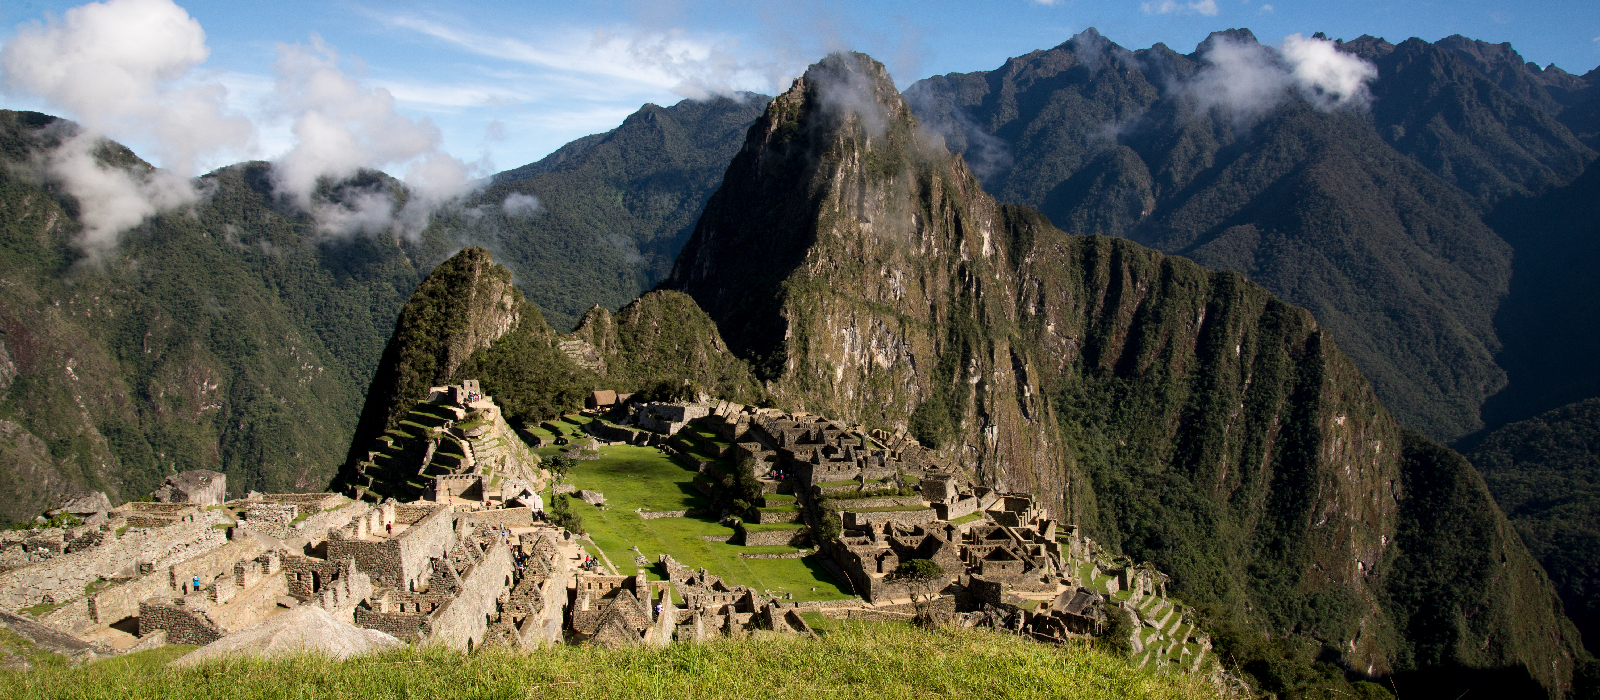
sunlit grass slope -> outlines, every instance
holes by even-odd
[[[208,698],[297,698],[373,700],[379,698],[791,698],[868,697],[875,698],[1216,698],[1204,680],[1189,675],[1157,676],[1135,670],[1125,659],[1086,646],[1052,647],[997,633],[968,630],[928,631],[900,624],[848,623],[816,638],[772,637],[613,651],[584,647],[557,647],[526,655],[490,651],[464,656],[455,652],[413,649],[345,662],[308,658],[274,662],[241,661],[182,671],[163,666],[177,651],[159,650],[73,669],[59,664],[22,672],[0,672],[0,698],[105,698],[113,700]]]

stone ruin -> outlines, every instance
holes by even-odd
[[[161,643],[209,644],[290,609],[313,606],[342,624],[382,632],[404,642],[464,649],[568,643],[628,646],[746,635],[812,633],[801,611],[854,619],[905,620],[928,608],[958,625],[987,627],[1054,642],[1102,635],[1119,608],[1136,622],[1130,640],[1141,666],[1199,669],[1211,646],[1188,610],[1165,595],[1166,578],[1152,567],[1112,556],[1025,495],[971,485],[959,471],[901,434],[867,431],[821,417],[727,403],[626,408],[633,426],[598,419],[586,427],[591,433],[638,435],[691,462],[711,443],[683,439],[686,426],[722,438],[718,461],[734,460],[759,481],[764,497],[740,520],[738,541],[748,545],[801,543],[824,517],[839,519],[839,537],[815,543],[824,563],[860,599],[807,604],[772,596],[660,556],[665,581],[650,581],[643,568],[630,575],[588,566],[578,536],[540,521],[537,500],[545,482],[517,468],[515,448],[486,441],[517,439],[471,381],[436,389],[426,406],[447,416],[423,432],[429,440],[417,465],[442,465],[441,450],[457,459],[450,470],[426,475],[430,486],[410,501],[378,497],[376,488],[357,488],[354,494],[259,494],[208,506],[201,479],[169,479],[169,502],[134,502],[107,509],[101,524],[0,533],[0,604],[109,653]],[[893,577],[896,567],[915,558],[933,561],[948,577],[933,584],[933,601]],[[371,457],[368,487],[388,478],[410,448]],[[722,467],[701,462],[696,484],[709,488]],[[688,514],[640,512],[644,519]],[[579,492],[589,502],[604,502],[599,493]],[[465,448],[455,453],[439,446],[450,441]]]

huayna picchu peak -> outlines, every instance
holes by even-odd
[[[72,116],[0,110],[0,693],[1593,698],[1600,691],[1600,377],[1582,351],[1600,306],[1582,255],[1593,247],[1600,78],[1523,60],[1541,49],[1456,37],[1398,40],[1194,30],[1190,54],[1161,43],[1128,50],[1092,28],[987,71],[906,76],[912,45],[887,66],[865,52],[836,50],[807,67],[778,50],[758,71],[734,41],[610,31],[546,52],[400,12],[441,54],[516,55],[514,70],[463,63],[445,109],[409,116],[435,88],[348,73],[336,49],[281,44],[269,101],[288,130],[255,126],[238,99],[144,41],[122,44],[83,38],[137,15],[170,45],[205,48],[198,23],[171,0],[106,0],[0,36],[0,71],[11,90]],[[587,116],[531,111],[482,128],[483,154],[463,161],[460,113],[493,111],[537,93],[523,75],[579,64],[617,84],[586,98]],[[491,159],[604,113],[614,129],[528,151],[538,161],[491,174]],[[128,102],[108,117],[60,76],[122,76]],[[286,153],[189,177],[227,149],[292,136]],[[1237,13],[1241,6],[1146,5],[1143,19]],[[143,46],[152,79],[126,71],[126,46]]]

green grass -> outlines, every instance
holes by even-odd
[[[63,606],[66,603],[56,603],[54,604],[41,602],[34,605],[19,609],[19,611],[34,617],[38,617]]]
[[[691,568],[705,568],[731,582],[765,590],[793,593],[796,600],[833,600],[853,597],[823,571],[815,559],[743,559],[740,554],[764,552],[783,553],[800,551],[793,547],[752,547],[706,541],[701,535],[735,535],[735,531],[708,518],[662,518],[644,521],[633,509],[680,510],[711,505],[691,486],[695,473],[654,448],[621,445],[602,448],[598,459],[579,462],[568,477],[578,488],[602,491],[609,507],[603,511],[573,498],[568,501],[572,511],[583,519],[584,529],[624,575],[635,570],[633,545],[649,560],[648,575],[657,581],[665,576],[656,563],[663,552]],[[798,525],[786,524],[768,529],[797,529]]]
[[[970,514],[958,517],[950,521],[952,524],[959,525],[981,519],[984,515],[980,512],[975,512]]]
[[[53,698],[125,700],[211,698],[295,698],[344,699],[457,697],[466,698],[751,698],[870,697],[883,700],[964,697],[1025,698],[1216,698],[1202,677],[1137,671],[1129,660],[1088,645],[1052,646],[1025,641],[1015,636],[976,630],[923,630],[909,625],[836,621],[807,616],[821,631],[818,637],[772,637],[610,651],[593,647],[558,646],[527,655],[489,650],[466,655],[438,648],[408,649],[342,662],[316,657],[221,662],[192,669],[171,669],[163,664],[189,649],[169,647],[98,662],[76,669],[58,663],[23,672],[0,672],[0,696],[23,700]]]

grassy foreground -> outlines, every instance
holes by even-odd
[[[72,669],[62,664],[42,665],[30,671],[0,672],[0,698],[103,698],[114,700],[153,698],[286,698],[371,700],[378,698],[817,698],[868,696],[874,698],[1211,698],[1217,695],[1202,679],[1191,676],[1156,676],[1134,670],[1126,660],[1087,646],[1057,648],[995,633],[970,630],[927,631],[901,624],[838,623],[818,638],[776,637],[613,651],[583,647],[556,647],[525,655],[490,651],[467,655],[436,649],[411,649],[345,662],[308,657],[270,662],[238,661],[185,671],[162,666],[188,649],[161,649]]]

